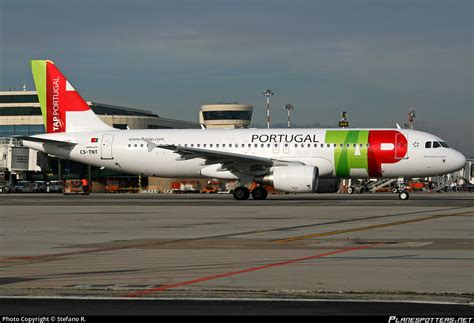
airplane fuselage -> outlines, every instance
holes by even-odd
[[[227,179],[239,179],[236,175],[225,171],[221,171],[214,165],[206,165],[205,160],[199,157],[184,159],[174,151],[159,148],[160,145],[172,145],[210,151],[225,152],[299,163],[318,167],[319,176],[332,176],[344,178],[423,177],[448,173],[463,167],[465,160],[464,156],[455,150],[448,147],[439,137],[423,132],[404,129],[298,129],[239,129],[223,130],[189,129],[124,130],[69,132],[39,135],[37,137],[78,143],[73,146],[24,141],[25,146],[67,159],[127,173],[141,174],[150,176],[188,178],[213,177]],[[150,150],[150,142],[159,146]]]

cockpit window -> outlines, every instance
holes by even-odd
[[[440,142],[441,146],[445,148],[449,148],[449,145],[444,142]]]
[[[441,147],[440,143],[436,141],[434,141],[433,144],[433,148],[437,148]]]
[[[431,148],[431,142],[429,141],[425,143],[425,148]]]

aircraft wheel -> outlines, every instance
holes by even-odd
[[[350,186],[347,190],[347,193],[352,194],[354,193],[355,189],[355,188],[351,186],[351,188]]]
[[[399,194],[399,199],[402,200],[408,200],[409,198],[409,193],[406,191],[401,191]]]
[[[268,191],[263,187],[261,186],[257,186],[259,187],[254,188],[251,193],[253,198],[253,199],[258,200],[264,200],[266,199],[268,195]]]
[[[361,194],[365,192],[365,188],[364,187],[360,187],[356,189],[356,193],[359,194]]]
[[[249,198],[250,194],[249,190],[245,187],[238,187],[234,190],[233,195],[236,200],[246,200]]]

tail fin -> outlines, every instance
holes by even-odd
[[[47,133],[104,130],[112,130],[113,128],[102,122],[94,113],[87,104],[59,70],[52,61],[46,60],[32,60],[31,63],[33,76],[39,99],[45,127]]]

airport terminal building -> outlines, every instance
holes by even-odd
[[[0,137],[8,137],[14,135],[31,135],[44,133],[44,124],[36,91],[7,91],[5,92],[0,92]],[[137,109],[94,102],[87,102],[93,111],[107,124],[118,129],[147,129],[200,128],[199,124],[194,122],[163,118],[150,111]]]

